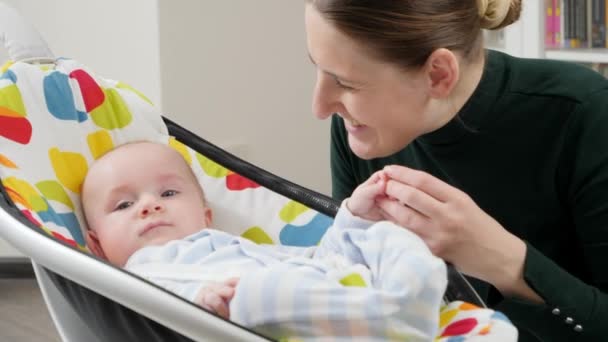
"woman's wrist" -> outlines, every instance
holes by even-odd
[[[494,245],[499,248],[496,252],[498,260],[494,264],[493,271],[489,280],[501,293],[506,294],[514,292],[518,282],[523,279],[523,275],[526,250],[526,245],[521,239],[509,233],[501,239],[501,243]]]
[[[491,279],[488,279],[491,284],[506,297],[516,297],[539,303],[543,302],[542,298],[526,283],[524,276],[525,263],[527,248],[525,242],[516,236],[505,231],[506,235],[501,243],[496,245],[501,247],[498,255],[500,256],[496,263],[495,272],[492,272]]]

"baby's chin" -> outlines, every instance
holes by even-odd
[[[181,240],[195,233],[196,232],[181,232],[177,235],[175,229],[171,229],[170,234],[165,234],[169,232],[167,229],[168,228],[160,227],[148,232],[144,235],[145,241],[143,247],[152,246],[161,246],[166,244],[172,241]],[[201,230],[198,228],[197,232]]]
[[[175,240],[179,240],[184,237],[176,237],[170,236],[172,237],[156,237],[147,241],[144,246],[144,247],[155,246],[161,246]]]

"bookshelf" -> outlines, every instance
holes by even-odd
[[[558,17],[560,21],[556,29],[559,42],[547,42],[547,30],[552,30],[552,26],[547,24],[547,8],[553,0],[523,0],[520,20],[504,29],[499,31],[489,31],[484,33],[487,47],[508,53],[519,57],[542,58],[567,61],[586,64],[594,67],[598,65],[608,64],[608,45],[594,48],[589,47],[593,44],[585,41],[579,43],[579,47],[566,47],[570,43],[563,43],[563,37],[567,37],[564,31],[565,26],[563,15],[563,10],[569,11],[568,5],[572,5],[572,2],[564,7],[564,1],[576,1],[578,5],[584,3],[585,17],[592,21],[594,6],[598,6],[597,0],[555,0],[560,8]],[[598,0],[603,2],[600,7],[604,12],[603,21],[606,22],[607,17],[605,10],[608,5],[608,0]],[[583,25],[585,33],[590,37],[594,34],[591,25]],[[604,31],[606,26],[604,22]]]

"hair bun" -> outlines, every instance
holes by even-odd
[[[481,18],[481,27],[485,29],[498,29],[506,26],[516,21],[519,17],[521,10],[521,0],[477,0],[479,17]]]

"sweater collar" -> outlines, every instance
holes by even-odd
[[[473,93],[455,117],[444,126],[434,131],[421,136],[417,140],[423,143],[433,145],[439,145],[455,143],[468,134],[473,134],[479,131],[484,119],[488,117],[490,112],[494,109],[500,95],[504,90],[506,78],[506,55],[492,50],[487,50],[484,68],[480,82]]]

